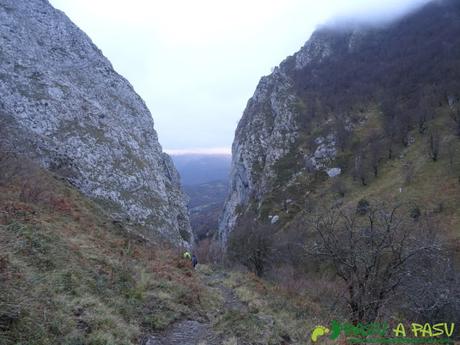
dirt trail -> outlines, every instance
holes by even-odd
[[[221,345],[223,340],[213,329],[209,321],[205,322],[196,320],[183,320],[175,323],[161,333],[151,335],[141,344],[146,345]],[[233,290],[227,287],[222,284],[222,279],[226,277],[226,273],[214,273],[209,276],[203,275],[203,278],[209,286],[216,288],[221,292],[224,302],[221,312],[228,310],[246,310],[247,307],[240,301]]]
[[[247,311],[247,306],[241,302],[241,301],[237,296],[234,290],[223,285],[221,281],[227,277],[227,273],[223,272],[219,272],[221,273],[216,273],[206,278],[208,285],[215,287],[219,289],[224,299],[224,310],[234,310]]]
[[[221,341],[215,332],[213,332],[209,323],[203,323],[192,320],[187,320],[178,322],[161,334],[153,335],[149,337],[144,345],[216,345],[220,345]]]

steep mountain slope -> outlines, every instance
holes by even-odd
[[[460,226],[459,199],[460,152],[459,139],[460,114],[458,105],[460,85],[460,2],[452,0],[431,2],[413,13],[390,24],[375,26],[364,25],[326,26],[316,31],[301,50],[281,63],[271,75],[262,78],[253,96],[249,101],[237,128],[233,145],[233,157],[229,193],[219,225],[219,237],[224,246],[242,215],[255,212],[263,222],[271,222],[281,229],[301,212],[310,210],[319,205],[352,203],[364,198],[416,203],[425,212],[431,213],[441,205],[443,222],[457,237]]]
[[[0,162],[0,345],[20,344],[37,345],[60,344],[114,345],[140,344],[142,336],[164,328],[178,318],[185,317],[195,318],[205,312],[214,296],[208,292],[196,276],[192,275],[191,265],[180,257],[176,251],[141,234],[140,230],[111,219],[103,208],[57,176],[22,157],[1,154]]]
[[[162,152],[149,110],[127,81],[115,72],[111,64],[84,33],[77,28],[62,12],[56,10],[45,0],[1,0],[0,5],[0,93],[1,144],[4,150],[22,153],[40,162],[43,166],[64,177],[84,193],[100,201],[119,218],[144,225],[174,242],[179,243],[190,240],[191,232],[184,198],[179,185],[179,177],[169,157]]]

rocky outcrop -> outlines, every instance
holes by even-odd
[[[230,177],[229,194],[222,213],[219,224],[218,238],[224,247],[228,239],[228,235],[235,226],[238,218],[248,206],[255,203],[259,208],[263,199],[277,187],[275,182],[279,176],[278,165],[280,160],[295,152],[296,157],[301,144],[298,139],[301,132],[300,114],[305,106],[298,94],[297,86],[293,78],[296,70],[300,70],[312,64],[319,64],[333,52],[335,46],[329,41],[330,33],[316,32],[298,53],[282,62],[279,67],[275,68],[272,74],[261,79],[253,96],[249,101],[237,128],[232,149],[233,160]],[[336,149],[334,136],[331,132],[326,138],[320,136],[315,140],[316,146],[314,151],[302,153],[304,162],[300,164],[300,169],[305,170],[311,166],[316,170],[330,170]],[[278,223],[279,217],[269,216],[269,220],[273,224]],[[297,172],[294,166],[290,174],[293,178]]]
[[[190,239],[191,234],[185,200],[180,188],[179,177],[169,157],[163,153],[155,132],[151,115],[144,102],[135,92],[129,82],[115,72],[111,64],[85,34],[80,30],[61,12],[55,9],[45,0],[0,0],[0,116],[3,129],[2,145],[26,154],[40,161],[42,165],[66,178],[84,193],[102,202],[116,215],[144,225],[178,244]]]
[[[238,208],[248,204],[249,199],[262,195],[271,189],[273,180],[276,174],[273,169],[275,163],[289,152],[296,141],[297,131],[297,125],[294,119],[293,107],[296,101],[293,90],[293,84],[289,77],[279,67],[269,76],[262,78],[253,96],[249,101],[242,118],[238,125],[232,149],[232,164],[230,178],[229,194],[219,224],[219,239],[226,244],[228,232],[234,227],[238,214]]]

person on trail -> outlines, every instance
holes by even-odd
[[[195,254],[193,254],[192,257],[192,264],[194,269],[195,267],[196,266],[198,262],[197,258]]]
[[[186,259],[190,260],[192,259],[191,255],[187,250],[185,253],[184,251],[183,258]]]

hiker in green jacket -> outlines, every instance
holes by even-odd
[[[185,253],[184,251],[183,258],[186,259],[191,260],[191,255],[187,250]]]

